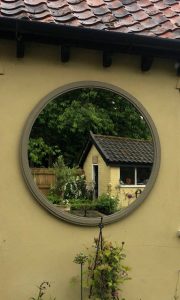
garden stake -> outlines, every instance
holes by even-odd
[[[83,263],[81,263],[81,300],[83,300],[83,295],[82,288],[82,284],[83,270]]]
[[[95,270],[97,265],[97,261],[99,253],[99,249],[101,249],[102,251],[103,246],[103,242],[102,229],[104,228],[103,221],[103,217],[101,217],[101,221],[98,226],[100,231],[99,232],[99,236],[97,242],[97,247],[95,259],[93,270]],[[90,299],[92,295],[92,285],[90,286],[89,299]],[[94,279],[94,275],[93,274],[92,279]]]

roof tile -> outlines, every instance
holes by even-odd
[[[75,12],[82,12],[86,10],[89,10],[90,9],[86,2],[84,1],[79,3],[78,3],[74,5],[70,4],[69,5],[70,9]],[[66,4],[67,6],[67,3]]]
[[[154,20],[154,18],[152,19],[153,18],[148,18],[148,19],[141,21],[141,23],[144,27],[148,29],[148,28],[152,28],[151,29],[158,25],[159,25],[157,20]]]
[[[100,6],[92,9],[93,13],[96,15],[100,15],[100,16],[111,12],[110,11],[107,7],[108,6],[102,5],[104,6]]]
[[[151,164],[153,163],[154,155],[154,149],[153,142],[149,141],[132,139],[130,138],[126,138],[115,136],[107,136],[103,135],[91,134],[91,139],[88,144],[86,149],[90,149],[90,144],[94,144],[103,157],[107,164],[119,164],[123,163]],[[85,150],[81,158],[84,162],[88,151]]]
[[[158,2],[154,4],[155,9],[162,10],[167,8],[168,6],[169,5],[165,4],[165,2],[161,0],[161,1]]]
[[[172,10],[178,13],[180,13],[180,7],[179,3],[177,3],[171,6],[171,8]]]
[[[94,18],[94,16],[92,12],[90,11],[83,11],[85,12],[74,13],[74,16],[81,21],[82,20],[87,20],[91,18],[95,19]]]
[[[107,4],[108,8],[112,10],[117,9],[123,7],[123,3],[122,5],[121,1],[115,0],[113,1],[107,2]]]
[[[127,6],[126,7],[127,10],[132,13],[135,12],[137,12],[141,10],[141,8],[137,3],[133,3]]]
[[[89,6],[96,7],[103,5],[104,5],[104,1],[102,0],[87,0],[87,3]]]
[[[123,8],[119,8],[119,9],[112,11],[112,13],[115,17],[119,19],[120,17],[120,19],[125,17],[126,16],[131,14],[127,11],[127,10]]]
[[[180,0],[0,0],[0,16],[2,17],[19,18],[17,19],[26,18],[31,21],[36,20],[36,21],[57,23],[62,25],[79,26],[87,28],[102,30],[111,30],[124,33],[136,33],[142,35],[155,36],[163,38],[178,39],[180,38],[179,30],[180,30]]]
[[[141,10],[140,11],[133,13],[133,16],[136,21],[141,21],[149,18],[148,14],[145,12]],[[139,25],[141,25],[140,23]]]
[[[166,8],[168,9],[163,10],[163,14],[167,17],[170,18],[178,14],[170,8]]]
[[[142,8],[152,6],[152,2],[149,0],[139,0],[138,3]]]

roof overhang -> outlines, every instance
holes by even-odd
[[[71,47],[76,47],[88,49],[95,49],[103,52],[103,65],[106,66],[110,65],[111,54],[116,53],[123,53],[139,55],[143,58],[144,66],[152,64],[151,59],[154,57],[159,57],[171,59],[176,61],[180,61],[180,40],[169,39],[146,36],[135,34],[113,32],[113,31],[90,29],[79,27],[62,25],[49,23],[30,21],[23,19],[17,19],[0,17],[0,38],[15,40],[17,43],[17,57],[24,57],[24,44],[27,42],[47,43],[61,46],[61,57],[62,61],[68,61],[69,57],[69,51]]]

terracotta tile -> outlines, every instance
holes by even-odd
[[[25,7],[24,1],[20,0],[13,2],[8,2],[10,1],[6,2],[0,1],[1,9],[5,9],[10,10],[8,9],[12,9],[16,8],[14,9]]]
[[[165,4],[171,5],[174,4],[175,4],[179,1],[173,0],[164,0]]]
[[[144,8],[144,10],[150,17],[155,15],[158,14],[159,14],[159,10],[155,9],[154,5],[151,5],[151,6]]]
[[[164,10],[163,9],[163,13],[166,17],[170,18],[177,15],[176,11],[175,13],[170,7],[168,8]]]
[[[152,2],[149,0],[138,0],[138,6],[139,4],[142,8],[152,6]]]
[[[102,0],[87,0],[87,4],[93,7],[97,7],[103,5],[104,5],[104,1]]]
[[[49,14],[49,9],[48,9],[46,4],[42,4],[35,6],[31,6],[27,7],[26,5],[26,9],[27,8],[29,13],[32,14],[38,14],[44,12],[46,12],[46,10]]]
[[[117,21],[117,24],[119,24],[119,26],[130,26],[134,24],[137,24],[137,21],[134,20],[132,16],[126,16],[128,17],[124,17],[123,19]]]
[[[106,30],[107,28],[104,24],[100,23],[98,23],[92,26],[90,24],[89,28],[91,29],[102,30]]]
[[[172,32],[170,31],[168,31],[160,35],[161,38],[172,38]]]
[[[8,11],[6,10],[1,10],[1,15],[5,17],[9,17],[26,18],[29,16],[27,12],[24,10],[20,10],[22,11],[18,10],[14,10],[6,12]]]
[[[124,4],[122,5],[127,5],[137,2],[135,0],[122,0],[120,1]]]
[[[168,21],[169,21],[168,18],[161,13],[156,14],[154,17],[153,15],[153,20],[159,25],[160,25],[165,22]]]
[[[155,9],[162,10],[168,8],[168,4],[167,6],[164,1],[160,1],[154,4]]]
[[[100,14],[100,16],[105,14],[110,13],[110,11],[107,6],[103,5],[104,6],[95,7],[97,8],[92,8],[92,10],[94,14],[99,16]]]
[[[70,4],[78,4],[82,2],[84,0],[67,0],[67,3]]]
[[[73,26],[80,27],[81,25],[79,21],[80,20],[74,19],[73,19],[66,21],[62,23],[62,21],[60,21],[57,19],[56,18],[56,23],[59,24],[69,26]]]
[[[154,27],[151,31],[158,36],[163,34],[167,32],[168,30],[169,32],[169,29],[165,27],[162,25],[163,26],[158,26]]]
[[[92,12],[90,11],[84,11],[86,12],[73,13],[73,14],[76,18],[80,20],[81,23],[81,20],[87,20],[91,18],[94,18],[94,16]]]
[[[162,1],[160,0],[151,0],[152,3],[156,3]]]
[[[140,23],[146,28],[149,28],[150,29],[158,25],[158,22],[156,21],[153,20],[155,19],[149,18],[145,20]]]
[[[49,8],[53,8],[58,9],[65,6],[69,6],[68,5],[66,0],[59,0],[55,1],[47,1],[47,5]]]
[[[131,14],[125,9],[123,8],[119,8],[121,9],[113,10],[112,13],[116,18],[122,18]]]
[[[81,21],[80,19],[80,23],[83,25],[93,25],[97,23],[100,23],[100,20],[94,17],[92,17],[92,18],[84,20]]]
[[[45,4],[47,7],[47,1],[43,0],[24,0],[24,3],[28,5],[35,6],[42,4]]]
[[[54,20],[60,22],[65,22],[76,18],[71,14],[66,14],[68,15],[56,16],[55,15]]]
[[[180,16],[175,16],[171,18],[171,23],[172,23],[176,26],[180,28]]]
[[[77,12],[82,12],[86,10],[89,10],[90,8],[85,1],[82,2],[75,5],[69,4],[69,8],[70,7],[72,11]]]
[[[178,13],[180,13],[180,3],[177,3],[171,6],[171,8],[172,10]]]
[[[51,13],[53,17],[57,17],[66,15],[71,14],[71,9],[70,11],[69,7],[66,6],[60,9],[55,9],[49,10]]]
[[[149,31],[149,30],[145,30],[138,33],[140,35],[152,37],[157,36],[152,32]]]
[[[107,7],[112,10],[117,9],[123,7],[122,3],[120,2],[122,1],[116,0],[112,1],[107,2]]]
[[[136,24],[133,25],[128,27],[131,32],[138,33],[145,30],[145,27],[140,23]]]
[[[110,25],[106,23],[112,23],[116,21],[116,18],[110,13],[107,14],[103,15],[104,16],[99,16],[99,17],[103,23],[107,25],[108,26]]]
[[[12,18],[27,18],[32,21],[34,20],[42,22],[52,23],[55,22],[67,26],[78,26],[101,30],[110,30],[127,33],[137,33],[142,35],[163,37],[175,39],[179,38],[180,24],[180,1],[174,0],[47,0],[0,0],[0,16],[4,16]]]
[[[141,7],[136,3],[132,3],[132,4],[125,6],[126,10],[130,12],[131,13],[133,13],[141,10]]]
[[[149,18],[148,14],[141,10],[142,11],[140,11],[133,13],[133,18],[137,21],[141,21],[146,19]]]
[[[178,28],[174,30],[172,32],[172,38],[180,39],[180,28]]]
[[[120,27],[116,27],[112,29],[112,31],[124,33],[129,33],[130,31],[128,27],[124,26]]]

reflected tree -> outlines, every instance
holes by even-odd
[[[97,88],[82,88],[80,89],[76,89],[59,96],[48,104],[39,115],[34,124],[30,135],[29,150],[29,156],[30,166],[47,167],[52,166],[54,162],[60,154],[63,155],[65,163],[71,167],[78,164],[79,157],[87,141],[90,131],[96,134],[115,135],[124,137],[128,137],[140,139],[151,139],[151,134],[145,120],[132,104],[120,95],[113,92]]]

